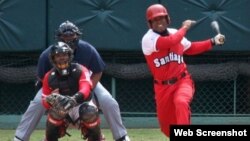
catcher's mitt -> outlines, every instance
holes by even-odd
[[[65,117],[68,113],[70,109],[71,108],[67,108],[69,104],[73,103],[72,102],[72,98],[68,97],[69,96],[65,96],[58,94],[54,93],[46,97],[46,102],[50,104],[51,106],[51,110],[50,108],[49,112],[51,115],[52,116],[57,119],[61,119]],[[73,107],[72,105],[71,109]]]

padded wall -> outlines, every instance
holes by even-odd
[[[46,9],[45,4],[46,0],[0,0],[0,10],[1,8],[0,15],[0,51],[3,52],[27,51],[35,51],[43,49],[46,47],[46,24],[45,15],[46,15],[45,11]]]
[[[167,6],[171,17],[171,26],[178,28],[180,27],[182,22],[186,19],[190,19],[197,20],[198,23],[192,28],[190,30],[187,35],[188,39],[192,40],[196,40],[205,39],[213,36],[217,33],[211,28],[211,23],[213,20],[217,20],[220,26],[220,30],[226,36],[226,40],[225,44],[221,47],[213,48],[213,50],[230,51],[250,51],[250,46],[249,42],[250,36],[250,19],[248,15],[250,6],[250,0],[161,0],[164,5]]]
[[[158,1],[154,1],[138,0],[134,1],[128,0],[76,0],[72,1],[66,0],[54,0],[50,1],[50,5],[49,16],[50,22],[49,29],[50,27],[49,33],[54,33],[54,31],[62,21],[69,20],[74,22],[82,29],[83,33],[83,38],[88,41],[92,44],[99,50],[110,50],[114,51],[117,50],[122,51],[141,50],[140,42],[143,35],[147,28],[145,20],[145,13],[146,9],[149,5],[153,3],[157,3]],[[50,40],[51,43],[54,40]],[[54,35],[50,35],[51,37]]]
[[[62,21],[69,20],[74,22],[83,30],[83,38],[95,46],[99,51],[103,50],[114,51],[141,51],[141,38],[148,28],[145,19],[145,12],[147,7],[151,4],[160,2],[167,6],[171,17],[171,27],[180,28],[182,22],[186,19],[193,19],[199,21],[188,33],[186,37],[192,41],[206,39],[212,37],[216,34],[212,29],[210,25],[212,20],[216,20],[220,23],[221,32],[226,35],[226,43],[221,47],[214,48],[213,50],[224,51],[250,51],[249,39],[250,35],[250,19],[247,15],[247,11],[250,6],[250,0],[153,0],[149,1],[145,0],[138,0],[134,1],[128,0],[24,0],[2,0],[0,3],[1,12],[0,13],[0,52],[12,52],[19,51],[25,52],[42,50],[50,44],[54,42],[54,32]]]

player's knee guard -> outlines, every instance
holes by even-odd
[[[100,124],[100,120],[98,110],[96,106],[91,105],[88,103],[83,103],[80,107],[79,109],[80,123],[82,134],[84,139],[88,139],[88,141],[100,141],[102,137],[101,135]]]
[[[68,123],[63,119],[62,120],[54,119],[49,113],[48,116],[46,126],[46,139],[49,141],[58,141],[58,138],[60,138],[64,136],[65,136],[67,127],[68,127]]]

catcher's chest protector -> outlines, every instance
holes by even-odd
[[[77,91],[78,93],[79,87],[79,80],[82,72],[81,67],[80,67],[76,64],[72,64],[70,68],[70,72],[69,75],[65,76],[62,76],[57,73],[56,69],[54,69],[52,70],[50,75],[48,79],[49,86],[54,90],[55,89],[59,88],[59,93],[63,95],[73,96]]]

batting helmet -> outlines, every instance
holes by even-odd
[[[149,21],[157,17],[162,16],[168,16],[168,14],[167,10],[163,5],[159,4],[154,4],[152,5],[147,8],[146,15],[147,21]]]
[[[68,69],[73,59],[73,51],[66,43],[62,42],[58,42],[52,46],[50,52],[49,56],[49,60],[50,60],[52,64],[57,70],[61,75],[67,75],[69,73]],[[59,62],[55,61],[55,56],[58,54],[67,54],[69,56],[68,59],[69,60],[63,60]]]

